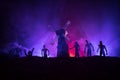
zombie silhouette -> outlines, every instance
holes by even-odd
[[[79,57],[80,45],[79,46],[78,42],[75,42],[74,46],[71,48],[69,49],[75,48],[75,57]]]
[[[57,49],[57,57],[69,57],[69,54],[68,45],[66,41],[67,37],[66,39],[66,30],[68,26],[70,23],[70,21],[68,21],[65,25],[65,27],[58,30],[56,30],[56,34],[58,38]]]
[[[28,51],[28,54],[25,49],[24,51],[25,55],[28,57],[32,57],[34,49],[33,47],[33,49]]]
[[[86,42],[84,51],[84,53],[87,54],[88,58],[89,57],[92,55],[92,51],[94,51],[94,47],[93,46],[90,42],[89,43],[87,39]]]
[[[100,51],[99,54],[100,52],[100,56],[106,56],[108,54],[107,51],[106,47],[107,46],[103,45],[102,41],[100,41],[98,47],[97,52]]]
[[[18,47],[16,47],[9,50],[9,56],[18,57],[20,57],[21,52],[22,54],[22,49]]]
[[[7,51],[9,55],[9,57],[20,57],[20,56],[22,53],[22,46],[17,42],[10,42],[5,48]]]
[[[49,50],[47,49],[45,45],[43,45],[43,49],[41,51],[42,57],[47,58],[49,54]]]

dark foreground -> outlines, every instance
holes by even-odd
[[[27,57],[21,58],[6,58],[1,57],[0,69],[0,74],[1,78],[0,80],[4,80],[6,79],[11,80],[15,79],[16,80],[21,79],[21,80],[25,79],[30,80],[37,80],[35,79],[44,80],[48,79],[51,80],[74,80],[78,79],[80,80],[87,79],[91,80],[92,79],[100,79],[102,80],[107,79],[107,80],[111,78],[112,80],[119,78],[120,80],[120,58],[110,57],[101,57],[93,56],[95,57],[83,58],[51,58],[47,59],[38,57],[34,57],[28,58]]]

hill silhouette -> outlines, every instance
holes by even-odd
[[[95,78],[98,79],[119,78],[120,58],[114,57],[103,57],[95,56],[91,57],[75,58],[41,58],[36,56],[30,57],[14,58],[10,58],[1,56],[0,71],[1,76],[5,76],[4,79],[10,79],[8,80],[15,79],[30,79],[28,80],[35,79],[44,80],[48,79],[52,80],[66,80],[71,79],[69,80],[84,79],[91,79]]]

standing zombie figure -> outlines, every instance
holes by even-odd
[[[84,48],[84,53],[87,54],[88,58],[89,57],[92,55],[92,51],[94,51],[94,48],[92,44],[87,41],[89,40],[86,40],[85,49]]]
[[[55,39],[53,40],[51,44],[54,45],[54,44],[57,39],[58,44],[57,42],[57,57],[69,57],[69,54],[68,45],[66,41],[67,40],[69,40],[68,35],[67,37],[68,31],[67,33],[67,28],[70,24],[72,22],[68,21],[67,22],[64,27],[57,30],[54,28],[56,35]]]
[[[43,45],[43,49],[41,51],[42,57],[47,58],[49,54],[49,50],[47,49],[45,45]]]
[[[12,56],[16,57],[20,57],[20,56],[22,53],[22,48],[18,46],[17,46],[14,48],[9,50],[9,56],[11,56],[12,58]]]
[[[102,41],[100,41],[98,47],[97,52],[100,51],[100,56],[106,56],[108,54],[107,51],[106,47],[107,46],[103,45]]]
[[[20,57],[21,52],[22,54],[22,49],[18,47],[15,48],[15,54],[16,52],[15,56],[17,57]]]
[[[9,51],[9,55],[12,56],[16,57],[20,57],[21,51],[22,50],[18,47],[14,48]]]
[[[66,30],[68,26],[70,23],[70,21],[68,21],[65,25],[65,27],[61,29],[57,30],[56,29],[56,34],[58,38],[57,49],[57,57],[69,57],[69,54],[68,45],[66,41]]]
[[[69,57],[68,47],[68,43],[67,45],[65,35],[65,30],[64,29],[60,29],[56,31],[56,35],[58,36],[58,40],[57,51],[57,57]]]
[[[74,46],[71,48],[69,49],[75,48],[75,57],[79,57],[80,45],[79,46],[78,42],[75,42]]]

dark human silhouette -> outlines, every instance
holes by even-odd
[[[64,29],[60,29],[56,31],[56,35],[58,36],[58,40],[57,51],[57,57],[69,57],[68,46],[67,42],[66,41],[65,34],[65,30]]]
[[[22,45],[21,45],[17,42],[12,42],[8,43],[8,44],[5,48],[5,50],[7,50],[9,58],[10,57],[20,57],[22,53],[23,49],[22,50]]]
[[[42,57],[47,58],[49,54],[49,50],[47,49],[45,45],[43,45],[43,49],[41,51]]]
[[[108,54],[107,51],[106,47],[107,46],[103,45],[102,41],[100,41],[98,47],[97,52],[100,51],[99,54],[100,52],[100,56],[106,56]]]
[[[74,46],[71,48],[69,49],[75,48],[75,57],[79,58],[77,57],[79,57],[80,45],[79,46],[78,42],[75,42]]]
[[[55,31],[57,36],[58,41],[57,46],[57,57],[69,57],[69,54],[68,45],[66,41],[66,39],[69,39],[66,37],[66,33],[67,31],[66,30],[68,26],[70,23],[70,21],[68,21],[63,28],[59,29]]]
[[[33,49],[28,51],[28,54],[25,49],[24,51],[25,55],[28,57],[32,57],[34,49],[33,47]]]
[[[92,56],[92,51],[94,51],[94,47],[93,47],[92,43],[88,42],[88,40],[86,40],[85,49],[84,48],[84,53],[87,54],[88,57]]]
[[[21,52],[22,54],[22,49],[20,47],[16,47],[12,49],[9,51],[9,56],[20,57]]]

